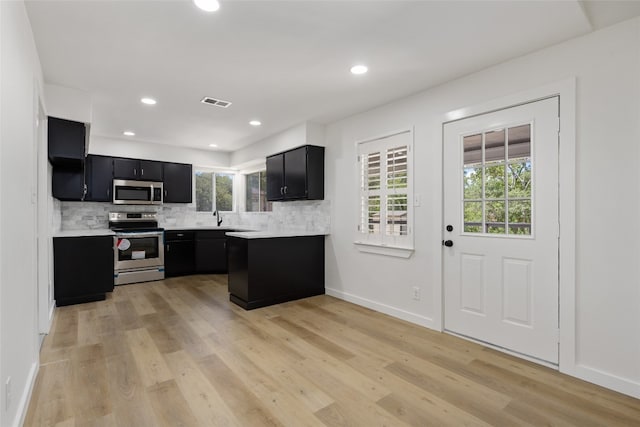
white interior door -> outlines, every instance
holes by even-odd
[[[558,165],[559,98],[555,97],[445,124],[444,129],[444,276],[444,325],[446,330],[554,364],[558,364],[558,237]]]

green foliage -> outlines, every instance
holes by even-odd
[[[196,171],[196,211],[212,212],[213,200],[213,172],[204,172]]]
[[[216,209],[221,212],[226,211],[233,211],[233,174],[219,174],[221,173],[215,175],[216,193]]]

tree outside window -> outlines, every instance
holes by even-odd
[[[196,211],[201,212],[212,212],[216,210],[223,212],[233,211],[233,182],[235,174],[227,173],[200,171],[196,170],[195,174],[196,186]]]
[[[266,171],[259,171],[245,176],[246,178],[245,208],[247,212],[263,212],[272,210],[272,203],[267,201],[266,188]]]

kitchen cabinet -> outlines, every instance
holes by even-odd
[[[54,117],[48,117],[48,156],[50,163],[55,167],[57,166],[74,167],[79,170],[83,165],[86,153],[87,126],[83,123]]]
[[[108,236],[53,237],[54,259],[54,293],[57,306],[67,305],[93,301],[104,300],[106,292],[112,292],[114,285],[114,252],[113,248],[114,240],[113,236]]]
[[[192,185],[192,165],[188,164],[172,163],[163,163],[163,169],[164,179],[163,184],[164,192],[163,203],[191,203],[193,190]]]
[[[88,155],[86,161],[86,170],[85,174],[87,185],[87,193],[84,199],[86,201],[112,202],[113,180],[113,158],[108,156]]]
[[[309,236],[262,238],[251,238],[229,237],[227,246],[228,256],[228,284],[231,301],[243,308],[248,310],[302,298],[324,294],[324,262],[325,258],[324,245],[325,236]]]
[[[267,200],[272,201],[303,200],[324,200],[324,147],[306,145],[267,157],[266,162],[267,184]]]
[[[82,201],[86,193],[84,166],[81,165],[77,167],[69,166],[54,166],[52,172],[52,195],[53,197],[62,201]]]
[[[164,256],[165,268],[165,277],[171,277],[192,274],[195,269],[195,233],[192,231],[165,231],[165,252]]]
[[[113,177],[116,179],[139,180],[150,181],[163,181],[163,163],[155,161],[147,160],[123,158],[115,158],[113,161]]]
[[[225,234],[228,230],[196,230],[195,257],[195,271],[200,274],[205,273],[227,273],[227,255],[226,250],[227,238]]]

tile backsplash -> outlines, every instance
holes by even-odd
[[[94,202],[60,202],[60,209],[61,221],[60,225],[62,230],[97,229],[108,228],[108,213],[112,211],[137,212],[150,211],[157,212],[159,225],[165,227],[216,226],[216,218],[210,213],[196,212],[194,204],[167,204],[157,206],[114,205],[110,203]],[[250,212],[220,213],[223,220],[222,226],[228,226],[265,231],[284,231],[330,233],[330,202],[326,200],[321,201],[307,201],[273,202],[273,212],[264,212],[260,213]]]

